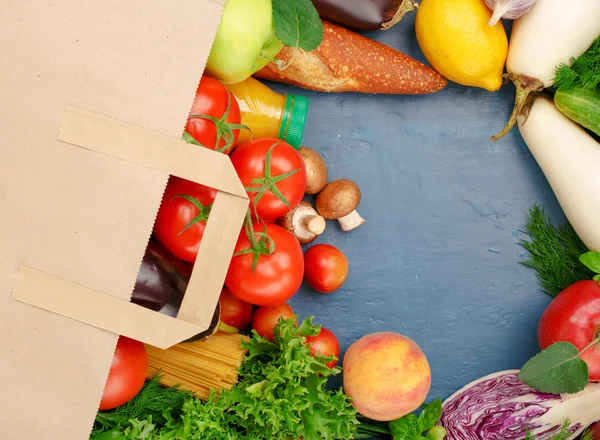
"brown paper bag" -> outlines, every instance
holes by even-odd
[[[0,407],[0,438],[12,439],[87,440],[107,377],[119,333],[164,349],[208,328],[249,200],[227,156],[186,144],[179,140],[222,13],[224,0],[102,0],[32,0],[28,1],[0,0],[0,8],[0,136],[0,387],[3,397]],[[169,174],[200,182],[219,190],[186,295],[177,320],[130,304],[129,300]]]

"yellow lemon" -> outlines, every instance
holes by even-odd
[[[501,21],[491,28],[488,23],[492,13],[482,0],[422,0],[416,17],[416,33],[419,44],[427,60],[436,70],[449,79],[462,85],[478,87],[491,91],[497,91],[502,86],[502,75],[508,51],[508,40]]]

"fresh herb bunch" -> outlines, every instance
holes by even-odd
[[[544,292],[554,297],[567,287],[581,280],[588,280],[594,278],[594,273],[579,261],[579,257],[589,251],[569,223],[557,226],[552,221],[543,208],[536,204],[530,210],[524,233],[528,234],[530,239],[519,242],[529,252],[529,259],[521,263],[536,270],[538,279]]]
[[[596,88],[600,83],[600,36],[586,52],[576,59],[572,58],[569,65],[563,64],[559,65],[555,72],[554,87],[557,89],[565,88],[570,88],[574,86],[579,86],[585,89],[592,90]]]
[[[572,435],[570,431],[571,425],[571,421],[568,419],[563,422],[561,430],[557,435],[549,440],[565,440],[569,439]],[[590,431],[586,429],[581,435],[580,440],[594,440],[593,435]],[[528,431],[524,440],[536,440],[534,436]]]
[[[446,430],[441,426],[436,425],[442,416],[442,399],[436,399],[430,404],[422,404],[423,410],[418,416],[414,414],[410,414],[393,421],[389,424],[393,440],[442,440],[447,434]]]
[[[289,440],[293,439],[316,440],[351,439],[357,428],[356,410],[352,407],[347,396],[340,390],[336,392],[325,390],[328,378],[341,372],[339,368],[330,369],[325,365],[334,357],[312,356],[306,342],[306,337],[319,334],[321,326],[314,326],[310,317],[297,327],[294,319],[279,321],[275,331],[275,343],[270,342],[253,332],[248,342],[242,344],[247,351],[241,367],[238,383],[229,391],[224,390],[219,394],[213,390],[206,402],[188,396],[180,408],[164,408],[164,412],[144,411],[140,408],[125,423],[123,418],[113,421],[118,425],[110,430],[98,429],[93,440],[132,440],[136,439],[159,440],[168,439],[211,440],[274,439]],[[100,424],[97,419],[97,427],[108,426]]]

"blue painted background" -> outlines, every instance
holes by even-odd
[[[528,210],[535,201],[545,206],[557,221],[565,219],[543,175],[516,129],[495,144],[488,139],[507,122],[514,100],[514,86],[506,85],[496,94],[451,83],[445,90],[429,96],[386,96],[315,93],[272,83],[268,84],[280,92],[304,94],[312,99],[303,144],[319,151],[327,161],[331,179],[348,178],[358,182],[364,196],[358,210],[367,222],[356,230],[344,234],[335,222],[329,222],[327,231],[317,242],[331,243],[344,251],[350,261],[350,273],[344,288],[325,296],[305,287],[289,301],[300,317],[315,316],[315,321],[337,333],[343,352],[356,340],[372,331],[395,331],[410,337],[422,347],[432,367],[433,381],[429,399],[444,398],[474,379],[503,369],[518,368],[537,351],[536,330],[538,319],[551,299],[540,291],[533,271],[518,264],[526,256],[518,243]],[[415,37],[413,13],[392,30],[367,34],[419,60],[425,61]]]

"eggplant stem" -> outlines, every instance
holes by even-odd
[[[418,8],[418,4],[413,0],[404,0],[392,18],[392,19],[386,22],[381,25],[381,30],[388,30],[400,22],[405,15],[405,14]]]
[[[516,91],[516,96],[514,108],[509,120],[503,130],[499,133],[491,137],[491,141],[496,141],[507,135],[517,122],[519,116],[524,115],[526,120],[533,104],[544,88],[544,85],[541,81],[521,75],[512,74],[508,74],[507,78],[515,83]]]

